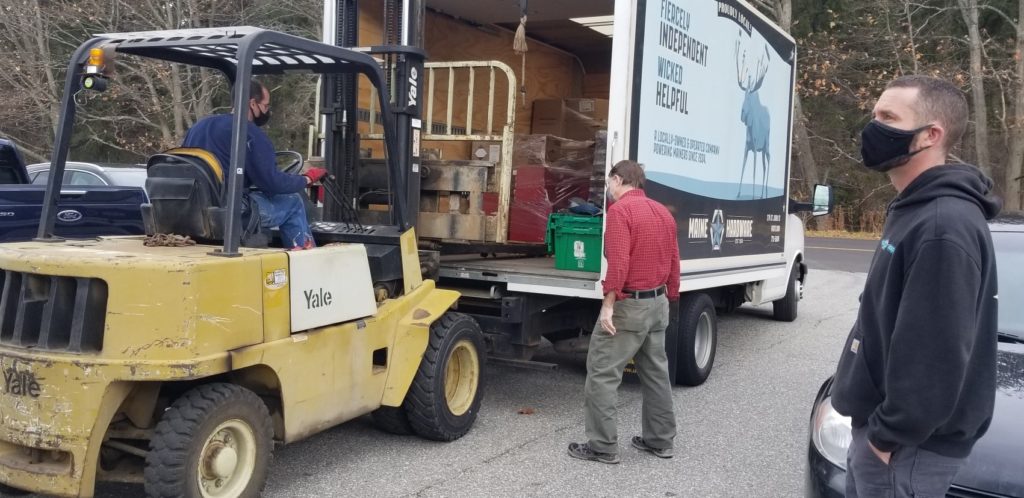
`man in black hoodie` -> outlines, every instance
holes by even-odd
[[[973,165],[946,164],[946,156],[964,134],[968,113],[966,100],[958,89],[946,81],[922,76],[904,76],[891,82],[873,107],[872,120],[862,132],[862,154],[866,168],[887,173],[899,195],[891,202],[880,245],[873,256],[856,322],[843,349],[832,389],[832,402],[837,411],[852,418],[853,438],[847,456],[847,496],[944,496],[975,442],[984,434],[990,424],[995,395],[997,335],[997,287],[994,255],[987,221],[997,214],[1002,204],[991,195],[992,182]]]

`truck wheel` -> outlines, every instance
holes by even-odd
[[[786,295],[782,298],[773,302],[773,318],[779,321],[792,322],[797,318],[798,310],[798,304],[801,297],[801,283],[798,278],[798,267],[795,263],[790,274]]]
[[[164,413],[155,430],[146,459],[144,475],[146,495],[154,497],[218,498],[223,497],[257,497],[264,486],[271,457],[273,432],[271,419],[263,401],[252,392],[237,385],[222,383],[212,383],[195,388],[177,399]]]
[[[717,345],[717,317],[714,305],[710,297],[702,293],[682,295],[681,299],[678,338],[677,372],[676,379],[680,385],[697,386],[705,382],[712,369]]]
[[[421,437],[439,441],[452,441],[464,435],[471,427],[476,419],[481,401],[483,388],[482,368],[484,364],[484,346],[481,329],[475,320],[464,314],[448,312],[431,326],[429,342],[415,378],[403,405],[413,431]]]
[[[372,422],[377,429],[393,434],[400,435],[409,435],[414,433],[408,417],[403,407],[382,406],[371,413]]]

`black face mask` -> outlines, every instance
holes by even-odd
[[[254,116],[253,121],[254,124],[260,127],[262,127],[267,124],[271,117],[271,111],[268,105],[266,112],[262,112],[259,116]]]
[[[861,152],[864,164],[867,168],[880,172],[885,172],[907,163],[912,156],[926,149],[927,147],[911,152],[909,150],[914,138],[918,133],[931,127],[931,124],[911,130],[901,130],[884,124],[876,120],[871,120],[861,132],[862,143]]]

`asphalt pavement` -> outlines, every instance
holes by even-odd
[[[720,340],[714,370],[708,381],[698,388],[674,388],[679,429],[674,459],[662,460],[629,447],[628,439],[640,430],[641,395],[639,385],[625,385],[620,389],[619,418],[621,464],[614,466],[574,460],[565,453],[569,442],[583,440],[582,389],[585,377],[585,358],[550,355],[538,359],[559,363],[558,371],[546,372],[495,366],[487,369],[487,393],[479,419],[467,437],[448,444],[382,434],[374,429],[364,418],[279,450],[265,495],[270,497],[327,496],[381,496],[470,497],[493,496],[765,497],[802,496],[809,407],[822,381],[833,372],[838,354],[854,317],[864,275],[821,269],[809,283],[796,323],[779,323],[770,319],[771,307],[743,308],[720,319]]]
[[[626,384],[619,390],[620,465],[611,465],[575,460],[566,455],[567,443],[584,440],[582,387],[585,379],[585,356],[543,354],[535,359],[559,364],[556,371],[541,371],[494,365],[486,367],[486,393],[476,426],[462,439],[449,443],[428,442],[413,436],[395,436],[376,431],[368,418],[360,418],[291,445],[277,447],[264,496],[274,498],[363,496],[386,497],[594,496],[623,497],[785,497],[802,495],[810,405],[822,381],[834,371],[836,359],[855,316],[859,295],[875,241],[807,239],[807,258],[812,272],[795,323],[782,323],[771,320],[771,306],[745,307],[720,318],[717,356],[712,374],[704,386],[673,389],[679,430],[673,459],[663,460],[631,448],[627,440],[640,431],[641,392],[638,385]],[[105,485],[97,489],[100,497],[141,497],[141,486]]]
[[[879,239],[848,239],[807,237],[805,241],[805,255],[808,266],[813,269],[826,269],[866,273],[870,264],[872,255],[879,243]]]

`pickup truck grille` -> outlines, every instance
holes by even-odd
[[[96,278],[69,277],[55,276],[0,270],[0,285],[2,292],[0,299],[0,345],[23,348],[80,353],[89,352],[98,352],[102,350],[108,291],[106,282]]]

